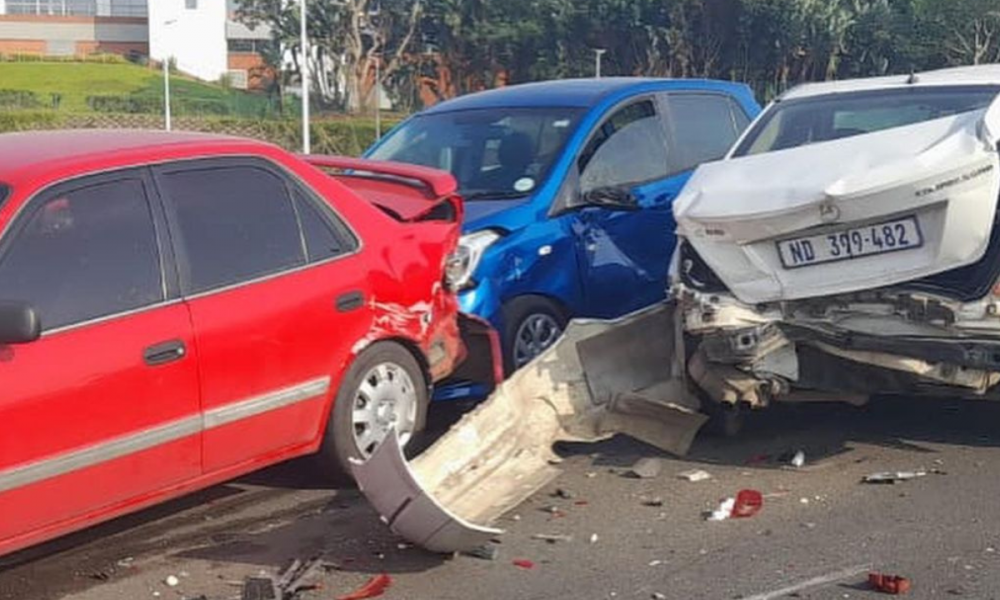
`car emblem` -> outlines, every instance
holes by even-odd
[[[834,204],[830,202],[824,202],[819,206],[820,218],[824,223],[833,223],[839,221],[840,217],[840,209]]]

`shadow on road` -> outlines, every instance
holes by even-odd
[[[362,573],[425,571],[448,560],[413,548],[399,548],[402,541],[389,532],[356,489],[335,488],[319,480],[310,460],[297,460],[261,471],[235,482],[206,490],[0,560],[0,598],[57,598],[66,592],[100,584],[121,557],[159,554],[224,563],[248,564],[277,572],[294,559],[318,556],[343,571]],[[686,459],[710,465],[738,465],[753,469],[780,468],[791,451],[804,450],[811,464],[852,451],[857,443],[901,449],[919,453],[934,453],[933,445],[1000,446],[1000,403],[954,400],[881,398],[862,408],[836,404],[782,405],[750,416],[743,433],[734,439],[700,435]],[[565,456],[585,456],[596,466],[627,468],[640,456],[656,456],[658,451],[623,437],[596,444],[560,444],[558,451]],[[428,442],[442,434],[472,406],[468,404],[443,404],[432,408]]]
[[[737,437],[727,438],[704,433],[697,438],[686,459],[716,465],[732,465],[759,468],[777,468],[796,451],[803,450],[811,463],[851,452],[853,445],[860,443],[921,453],[933,453],[932,444],[971,446],[1000,446],[1000,402],[888,397],[876,399],[866,406],[858,407],[833,403],[826,404],[780,405],[748,415],[742,432]],[[560,444],[558,448],[563,456],[592,455],[596,466],[629,467],[639,456],[664,455],[659,451],[637,442],[615,440],[597,444]]]

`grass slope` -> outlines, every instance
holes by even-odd
[[[34,62],[0,62],[0,89],[34,91],[42,102],[48,103],[52,93],[61,95],[60,109],[70,112],[90,112],[85,98],[92,95],[129,95],[163,97],[162,71],[127,63],[119,64],[102,64],[75,62],[57,63]],[[266,104],[265,98],[190,79],[173,73],[171,83],[172,98],[184,98],[225,101],[248,107]]]

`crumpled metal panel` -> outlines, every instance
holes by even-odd
[[[394,444],[383,446],[365,463],[354,464],[353,471],[360,488],[393,530],[412,542],[437,552],[468,551],[501,533],[490,524],[561,474],[552,445],[559,441],[598,441],[622,432],[676,454],[685,454],[706,417],[698,412],[699,401],[687,393],[683,378],[682,354],[674,344],[676,325],[673,306],[665,304],[612,321],[573,321],[560,341],[498,387],[491,397],[467,415],[429,449],[409,464]]]

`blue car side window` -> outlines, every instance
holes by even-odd
[[[634,185],[662,178],[669,169],[669,160],[665,136],[652,99],[644,99],[619,109],[598,128],[578,158],[577,163],[580,174],[580,190],[584,192],[598,188]]]
[[[669,111],[675,146],[679,150],[678,172],[691,170],[700,164],[720,159],[727,153],[749,121],[741,109],[736,108],[729,97],[720,94],[679,93],[668,95]]]

